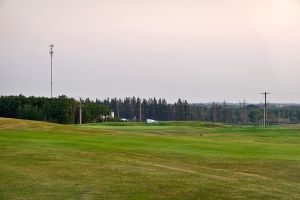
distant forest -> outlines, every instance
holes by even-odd
[[[186,100],[178,99],[177,103],[171,104],[164,99],[149,98],[151,99],[141,99],[141,104],[142,122],[146,119],[152,119],[160,121],[186,121],[190,120],[195,121],[214,122],[230,124],[251,124],[260,125],[263,120],[263,105],[257,104],[248,104],[244,103],[234,104],[230,104],[225,102],[221,103],[195,104],[189,104]],[[140,105],[140,98],[128,97],[124,99],[115,99],[117,98],[102,100],[104,101],[98,100],[96,102],[105,105],[114,112],[117,117],[129,119],[139,119]],[[270,104],[268,107],[267,116],[269,124],[290,123],[300,123],[300,105],[288,105]]]
[[[115,99],[117,98],[93,101],[89,99],[82,100],[81,103],[73,98],[69,98],[65,96],[60,96],[56,98],[38,97],[26,97],[21,95],[17,96],[0,96],[0,117],[18,118],[53,122],[65,124],[70,124],[79,123],[79,118],[80,104],[82,108],[82,123],[109,121],[110,120],[117,121],[123,118],[132,121],[139,120],[141,110],[141,120],[152,119],[160,121],[186,121],[190,120],[195,121],[214,122],[230,124],[246,124],[261,125],[263,118],[263,105],[257,104],[248,104],[244,103],[236,104],[230,104],[225,102],[221,103],[197,104],[191,104],[184,100],[178,99],[177,103],[169,103],[164,99],[158,99],[154,98],[146,99],[142,99],[134,97],[129,97],[122,99]],[[268,124],[300,123],[300,105],[287,105],[269,104],[267,113],[268,117]],[[114,118],[110,117],[111,112],[114,112]]]

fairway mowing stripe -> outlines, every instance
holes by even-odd
[[[159,164],[148,162],[131,159],[130,159],[126,157],[118,156],[114,156],[114,159],[118,161],[125,161],[132,162],[149,166],[157,167],[171,170],[178,171],[186,173],[190,173],[194,174],[198,172],[193,170],[188,169],[184,169],[170,166],[166,165]],[[221,169],[208,167],[202,166],[198,166],[197,164],[197,167],[208,170],[223,172],[233,173],[238,175],[242,175],[244,176],[260,178],[266,180],[270,180],[271,178],[255,174],[246,173],[242,172],[237,172],[227,169]],[[230,178],[217,175],[213,174],[215,175],[210,174],[208,177],[219,179],[234,180],[234,178]]]
[[[242,172],[235,172],[236,174],[240,174],[241,175],[253,177],[260,178],[266,180],[270,180],[272,179],[265,176],[254,174]]]
[[[115,160],[120,161],[125,161],[132,162],[148,166],[150,166],[167,169],[171,170],[178,171],[186,173],[195,174],[199,172],[192,170],[188,169],[184,169],[170,166],[166,165],[159,164],[148,162],[131,159],[129,159],[125,157],[119,156],[114,156]],[[272,180],[272,178],[260,175],[242,172],[238,172],[227,169],[221,169],[208,167],[202,166],[196,166],[203,169],[221,172],[233,173],[237,175],[240,175],[248,177],[253,177],[258,178],[263,180],[268,181]],[[233,181],[238,179],[231,177],[226,177],[214,174],[206,174],[207,177],[216,179],[220,180]]]
[[[126,161],[140,164],[144,165],[149,166],[166,169],[180,172],[192,174],[197,174],[200,172],[194,170],[186,169],[179,168],[166,165],[159,164],[148,162],[135,160],[126,158],[127,157],[123,157],[117,156],[119,157],[113,157],[118,161]],[[238,179],[231,177],[225,177],[221,175],[211,174],[201,174],[201,176],[206,176],[204,177],[211,178],[216,180],[231,181],[235,181]],[[199,166],[197,166],[203,169],[205,169],[217,171],[221,171],[230,172],[230,170],[216,169],[207,167]]]
[[[138,161],[134,161],[134,162],[150,166],[158,167],[172,170],[184,172],[189,173],[196,173],[196,171],[185,169],[178,168],[165,165],[157,164],[148,162]]]
[[[196,173],[196,171],[186,169],[178,168],[170,166],[158,164],[142,161],[135,160],[126,158],[127,157],[116,157],[115,155],[114,159],[118,161],[127,161],[141,164],[151,166],[167,169],[178,171],[179,171],[187,173]]]

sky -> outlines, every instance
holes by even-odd
[[[271,92],[268,102],[300,103],[300,0],[130,0],[0,0],[0,95],[19,95],[50,96],[50,67],[49,44],[54,44],[53,68],[53,96],[64,94],[76,98],[83,97],[98,98],[135,96],[165,98],[172,103],[179,98],[186,99],[190,102],[238,102],[242,101],[259,103],[264,99],[260,93],[266,91]]]

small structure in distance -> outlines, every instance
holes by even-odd
[[[146,119],[146,122],[149,123],[157,123],[158,121],[151,119]]]

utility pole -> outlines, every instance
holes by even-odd
[[[278,124],[280,124],[280,120],[281,122],[280,117],[281,113],[280,112],[281,105],[279,105],[278,108]]]
[[[52,97],[53,92],[53,88],[52,73],[52,64],[53,52],[54,54],[53,49],[54,45],[52,44],[49,45],[50,48],[49,53],[50,53],[51,63],[51,99]]]
[[[246,101],[244,98],[243,106],[244,120],[244,124],[247,125],[248,123],[248,114],[246,106]]]
[[[120,118],[119,113],[119,104],[117,99],[117,112],[118,120]]]
[[[142,101],[140,97],[140,108],[139,112],[140,110],[139,115],[140,122],[142,122],[142,117],[141,119],[142,115],[141,109],[142,107]]]
[[[82,124],[82,108],[81,99],[80,97],[79,106],[79,124]]]
[[[263,126],[265,127],[266,126],[267,116],[267,95],[271,93],[265,92],[260,94],[263,94],[265,99],[264,108],[264,119]]]

